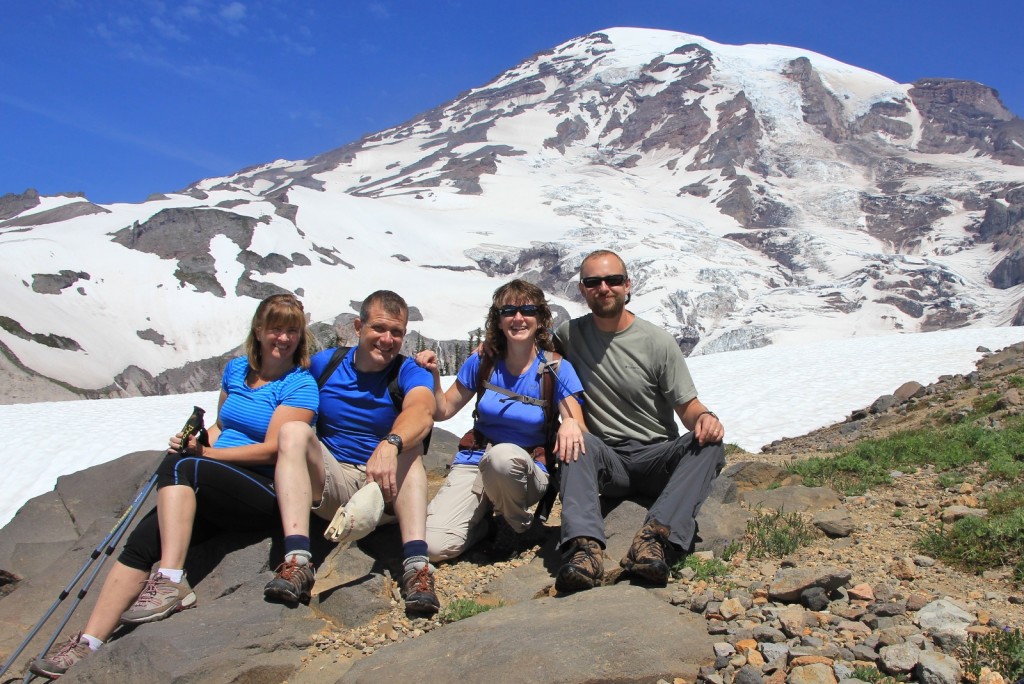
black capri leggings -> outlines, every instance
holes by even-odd
[[[257,471],[211,459],[168,452],[157,470],[157,488],[178,485],[190,486],[195,492],[197,501],[196,515],[191,533],[190,548],[224,532],[243,532],[264,530],[269,534],[280,527],[280,516],[272,478]],[[149,573],[161,556],[161,544],[157,512],[155,508],[143,517],[128,538],[119,557],[121,564]]]

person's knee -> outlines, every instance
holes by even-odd
[[[309,424],[298,421],[291,421],[283,424],[278,432],[278,459],[287,458],[305,458],[306,447],[311,439],[315,438],[315,434]]]
[[[485,479],[491,476],[503,477],[518,476],[526,472],[529,455],[522,449],[513,445],[498,444],[492,447],[480,458],[479,467]]]
[[[438,562],[452,559],[462,554],[466,546],[466,536],[449,529],[441,529],[428,527],[426,531],[426,540],[428,547],[428,557],[431,562]]]

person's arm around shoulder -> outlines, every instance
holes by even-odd
[[[437,421],[444,421],[456,415],[469,401],[475,394],[458,379],[445,391],[441,390],[440,377],[436,351],[431,350],[423,350],[414,357],[417,364],[431,372],[434,382],[434,393],[435,407],[432,418]]]
[[[684,404],[675,407],[676,412],[686,429],[692,431],[699,444],[703,446],[707,444],[721,442],[724,438],[724,427],[718,417],[703,404],[698,398],[695,397]]]

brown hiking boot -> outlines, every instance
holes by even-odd
[[[429,614],[436,614],[440,608],[440,604],[435,592],[432,569],[428,563],[417,570],[410,570],[403,573],[402,580],[402,591],[404,595],[407,611]]]
[[[264,594],[266,598],[287,603],[308,603],[315,580],[315,573],[311,562],[300,563],[294,558],[290,558],[276,568],[274,578],[265,585]]]
[[[670,544],[669,540],[670,528],[652,519],[636,534],[627,555],[619,562],[623,569],[641,577],[654,584],[664,586],[667,582],[669,571],[669,567],[666,561],[666,549]]]
[[[557,591],[565,593],[589,589],[601,584],[603,577],[603,551],[600,544],[597,540],[586,537],[578,537],[572,539],[563,555],[564,562],[560,569],[556,578],[555,587]]]

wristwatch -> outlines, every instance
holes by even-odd
[[[401,454],[403,447],[403,441],[399,434],[391,433],[386,436],[384,441],[395,446],[397,450],[397,454]]]

